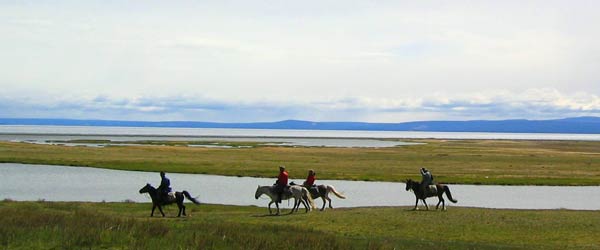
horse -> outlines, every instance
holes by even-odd
[[[148,193],[151,197],[153,206],[152,208],[151,217],[152,217],[157,206],[163,217],[166,217],[162,209],[162,206],[171,204],[176,203],[179,209],[178,216],[179,218],[182,214],[186,217],[186,211],[185,213],[186,208],[183,203],[184,197],[191,201],[195,204],[201,204],[198,200],[193,197],[186,191],[179,192],[175,192],[175,199],[170,196],[166,200],[159,194],[158,190],[151,185],[147,184],[139,190],[140,194],[144,193]]]
[[[329,201],[329,209],[333,209],[332,205],[331,204],[331,198],[329,198],[329,194],[331,193],[335,194],[338,198],[343,199],[347,198],[342,194],[336,191],[336,189],[331,185],[317,185],[316,188],[309,188],[310,193],[313,199],[321,198],[323,201],[323,205],[320,211],[324,211],[327,201]],[[293,182],[291,182],[290,185],[298,185]]]
[[[289,192],[284,191],[282,195],[281,200],[287,200],[294,197],[294,205],[290,213],[290,214],[298,210],[300,203],[304,204],[305,209],[305,213],[311,210],[311,208],[315,208],[314,203],[309,191],[305,188],[300,186],[289,186]],[[270,197],[271,200],[268,205],[269,213],[272,214],[271,205],[275,202],[277,209],[276,215],[280,215],[280,210],[279,205],[276,201],[279,195],[275,191],[273,186],[261,186],[259,185],[256,190],[255,194],[255,198],[257,199],[264,194]],[[310,206],[310,209],[307,204],[307,202]]]
[[[414,206],[413,210],[418,210],[417,206],[419,200],[422,200],[425,206],[428,211],[429,208],[425,200],[426,198],[431,197],[437,196],[439,200],[436,206],[436,211],[441,203],[442,203],[442,210],[446,210],[444,197],[442,197],[445,192],[449,200],[454,203],[457,203],[457,200],[453,199],[449,188],[447,185],[439,184],[435,184],[435,191],[433,188],[433,184],[430,189],[426,194],[425,190],[422,190],[422,186],[420,182],[414,181],[410,179],[406,179],[406,191],[412,190],[414,192],[416,199],[415,208]]]

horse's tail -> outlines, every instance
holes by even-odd
[[[347,198],[342,194],[336,191],[334,187],[330,185],[327,186],[328,191],[333,192],[331,193],[335,194],[338,198],[345,199]]]
[[[303,195],[308,201],[312,209],[316,209],[316,204],[315,206],[314,201],[311,194],[309,190],[305,188],[303,188],[302,191]]]
[[[186,191],[182,191],[182,192],[186,198],[196,204],[200,204],[200,201],[190,195],[190,193]]]
[[[451,202],[456,203],[457,203],[457,200],[453,199],[452,195],[451,194],[450,190],[448,186],[444,186],[444,190],[446,194],[446,195]]]

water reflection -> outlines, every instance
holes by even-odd
[[[94,168],[2,163],[0,167],[0,174],[3,180],[0,184],[0,199],[27,200],[33,201],[41,199],[49,201],[120,201],[129,200],[139,202],[150,202],[149,198],[138,193],[139,189],[147,183],[158,185],[160,178],[158,173],[112,170]],[[556,209],[561,208],[587,210],[600,210],[600,199],[590,199],[600,193],[600,186],[576,187],[532,186],[497,186],[449,185],[453,196],[459,201],[457,204],[447,203],[448,206],[461,206],[495,208],[542,209]],[[269,201],[265,198],[257,200],[253,197],[257,185],[272,185],[275,179],[244,177],[232,177],[209,175],[168,173],[174,190],[188,190],[193,196],[198,196],[201,202],[218,204],[266,206]],[[333,197],[333,207],[384,206],[414,206],[414,194],[404,191],[405,183],[325,180],[319,180],[320,183],[333,185],[348,198],[344,200]],[[431,205],[437,203],[437,198],[427,199]],[[319,198],[316,202],[319,208],[323,203]],[[284,202],[284,207],[291,207],[290,203]]]

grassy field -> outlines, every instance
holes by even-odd
[[[402,181],[408,178],[419,178],[418,169],[423,166],[433,171],[437,181],[448,183],[482,184],[531,185],[600,185],[600,142],[560,141],[461,140],[411,140],[426,144],[385,148],[335,148],[313,147],[271,147],[259,146],[248,148],[205,148],[181,146],[177,144],[161,146],[112,146],[104,148],[74,147],[7,142],[0,142],[0,162],[86,166],[125,170],[215,174],[233,176],[275,177],[279,165],[286,165],[292,178],[304,178],[308,169],[316,169],[319,179],[333,179],[383,181]]]
[[[188,206],[191,216],[186,218],[175,218],[176,207],[167,208],[168,218],[149,217],[150,204],[130,203],[76,203],[22,202],[0,201],[0,248],[5,249],[395,249],[579,249],[600,249],[600,242],[597,237],[600,233],[600,211],[534,210],[501,210],[451,207],[449,211],[410,211],[405,207],[360,208],[342,209],[278,216],[267,216],[267,208],[212,205]]]

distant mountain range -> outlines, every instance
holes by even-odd
[[[507,120],[480,120],[458,121],[423,121],[396,123],[337,122],[316,122],[296,120],[289,120],[273,122],[228,123],[182,121],[166,121],[158,122],[136,121],[94,120],[52,119],[24,119],[0,118],[0,125],[49,125],[72,126],[109,126],[132,127],[175,127],[198,128],[225,128],[248,129],[292,129],[315,130],[345,130],[378,131],[425,131],[448,132],[496,132],[519,133],[564,133],[587,134],[600,134],[600,117],[576,117],[563,119],[543,120],[527,120],[523,119]]]

